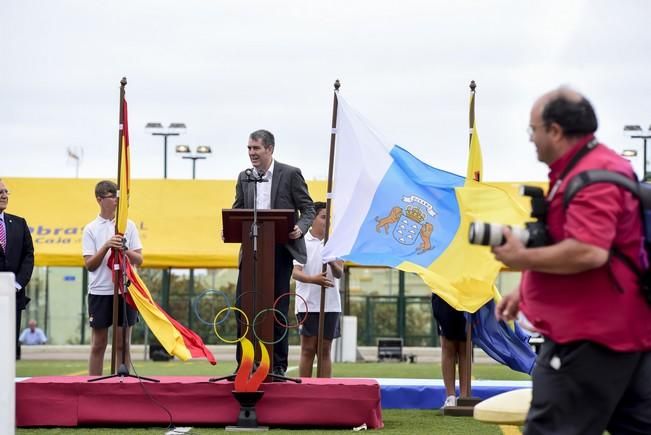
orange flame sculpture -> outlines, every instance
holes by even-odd
[[[234,384],[234,391],[239,392],[253,392],[257,391],[259,387],[269,373],[270,363],[269,355],[265,345],[259,341],[261,356],[260,366],[252,373],[254,358],[254,347],[250,340],[244,337],[241,342],[242,354],[240,366],[237,372]]]

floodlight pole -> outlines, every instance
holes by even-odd
[[[641,134],[639,135],[631,135],[630,137],[634,139],[643,139],[643,174],[642,178],[643,182],[648,180],[647,173],[648,175],[647,166],[647,140],[651,138],[651,134],[647,135]]]
[[[168,141],[167,141],[169,136],[178,136],[181,134],[177,132],[153,132],[152,135],[157,136],[162,136],[164,139],[164,179],[167,179],[167,147]]]
[[[192,155],[194,156],[182,156],[183,159],[188,159],[192,160],[192,179],[194,180],[196,177],[196,161],[206,159],[206,156],[196,156]]]

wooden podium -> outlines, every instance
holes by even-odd
[[[254,258],[254,247],[252,229],[254,214],[252,209],[222,209],[224,243],[241,243],[240,262],[241,297],[238,305],[247,315],[249,322],[249,330],[246,336],[254,345],[256,355],[255,359],[259,361],[259,351],[253,332],[254,327],[259,338],[264,341],[270,358],[270,367],[274,367],[273,362],[273,344],[268,344],[274,341],[273,329],[275,318],[272,310],[275,299],[274,290],[275,266],[275,244],[286,244],[295,224],[295,211],[290,209],[258,210],[257,215],[258,228],[257,247],[257,262]],[[260,316],[254,325],[254,317],[263,310],[268,310]],[[279,321],[284,322],[283,318],[276,313]],[[246,326],[243,322],[240,327],[245,330]]]

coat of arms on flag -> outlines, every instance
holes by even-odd
[[[376,231],[380,233],[383,229],[387,235],[392,226],[392,236],[395,241],[403,245],[413,245],[420,239],[420,243],[416,249],[416,253],[421,254],[433,248],[431,237],[434,229],[434,225],[433,221],[437,214],[432,205],[425,200],[415,195],[401,197],[403,203],[410,204],[403,207],[399,206],[394,206],[385,217],[376,217]]]

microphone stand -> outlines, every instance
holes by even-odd
[[[257,279],[257,266],[258,258],[257,254],[258,248],[258,218],[257,197],[258,183],[267,182],[269,181],[263,178],[264,174],[261,174],[254,169],[249,169],[245,172],[247,176],[247,182],[254,183],[253,210],[253,220],[250,231],[249,236],[252,240],[253,252],[253,263],[252,267],[253,271],[252,281],[253,299],[253,313],[257,313],[257,298],[258,294]],[[256,348],[256,339],[254,333],[254,340],[253,344],[255,350]],[[257,366],[254,359],[254,367]]]

